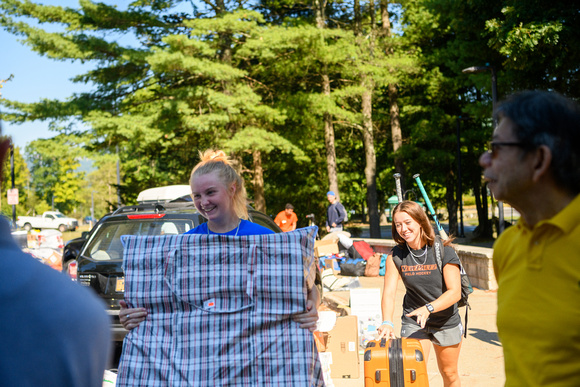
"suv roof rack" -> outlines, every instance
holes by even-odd
[[[171,185],[169,186],[165,186],[150,188],[140,192],[137,198],[137,203],[158,203],[162,202],[185,201],[192,201],[191,194],[192,193],[190,185]]]
[[[127,213],[136,212],[153,211],[157,213],[172,209],[179,208],[195,208],[195,207],[193,202],[165,202],[161,203],[155,202],[150,202],[148,203],[142,203],[135,205],[123,206],[114,211],[111,215],[115,215]]]

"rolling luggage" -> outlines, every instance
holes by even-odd
[[[368,343],[364,355],[364,365],[365,387],[383,386],[387,387],[422,386],[429,386],[426,363],[420,342],[416,339],[402,338],[387,340],[383,338],[381,341],[373,340]]]

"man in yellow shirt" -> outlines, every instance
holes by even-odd
[[[480,156],[480,164],[484,169],[484,176],[495,197],[512,205],[521,215],[519,222],[503,232],[494,245],[494,269],[498,284],[498,302],[497,325],[504,352],[506,380],[506,386],[580,386],[580,106],[556,93],[529,91],[514,95],[502,103],[494,113],[500,122],[494,131],[489,152]]]
[[[279,212],[274,220],[275,222],[281,229],[284,232],[292,231],[296,229],[297,221],[297,216],[294,212],[294,208],[292,204],[287,203],[284,211]]]

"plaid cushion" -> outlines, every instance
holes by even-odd
[[[213,386],[217,385],[240,386],[323,386],[323,381],[318,354],[315,348],[312,334],[291,320],[291,315],[305,310],[307,290],[313,286],[317,268],[313,250],[317,227],[309,227],[286,233],[237,237],[216,235],[186,235],[145,237],[123,236],[124,246],[125,298],[132,307],[145,307],[148,311],[147,319],[125,337],[117,382],[117,386]]]

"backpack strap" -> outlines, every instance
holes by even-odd
[[[436,235],[434,244],[435,248],[435,254],[438,267],[443,276],[442,269],[442,258],[444,255],[443,243],[442,242],[440,236]],[[465,319],[464,336],[466,339],[467,335],[468,312],[468,309],[471,309],[469,303],[466,303],[465,314]],[[460,265],[460,276],[464,269],[460,263]]]
[[[442,258],[444,254],[443,245],[441,241],[441,239],[437,234],[435,237],[434,246],[435,254],[438,267],[439,271],[442,273]]]

